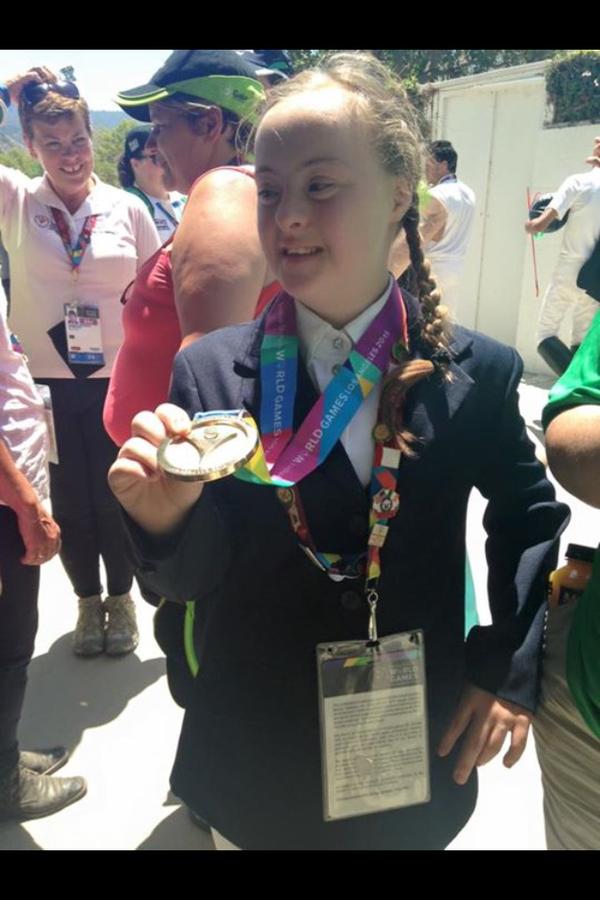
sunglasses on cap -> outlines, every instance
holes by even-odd
[[[80,98],[80,93],[76,84],[71,81],[59,81],[61,82],[39,83],[31,83],[24,87],[21,95],[27,104],[33,106],[37,104],[50,93],[57,93],[65,97],[76,100]]]

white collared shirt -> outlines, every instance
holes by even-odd
[[[90,377],[108,378],[122,337],[120,297],[124,289],[135,277],[138,269],[160,245],[154,224],[142,200],[94,178],[94,188],[73,216],[52,189],[47,176],[31,179],[19,171],[0,165],[0,231],[10,259],[11,291],[11,327],[18,335],[28,359],[32,375],[39,378],[73,378],[72,374],[48,336],[48,330],[64,321],[64,303],[77,302],[99,307],[105,365]],[[50,207],[61,209],[69,229],[72,247],[76,243],[88,215],[99,215],[75,282],[70,261],[53,219]]]
[[[301,354],[313,383],[320,393],[322,393],[364,333],[382,309],[390,294],[393,284],[391,277],[388,286],[381,296],[340,331],[296,300],[297,327]],[[373,429],[376,423],[381,387],[380,381],[364,401],[342,434],[341,441],[360,481],[365,488],[370,483],[374,452]]]

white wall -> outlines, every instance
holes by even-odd
[[[546,105],[544,72],[548,62],[540,62],[437,83],[432,106],[432,139],[449,139],[458,152],[458,176],[475,191],[477,199],[476,220],[467,256],[461,301],[457,311],[458,321],[516,347],[524,358],[527,371],[548,374],[549,369],[536,352],[534,334],[540,303],[559,251],[562,234],[558,233],[535,240],[540,297],[535,296],[531,243],[523,228],[527,215],[526,191],[545,193],[556,189],[567,175],[586,170],[584,159],[591,151],[598,124],[545,127]]]

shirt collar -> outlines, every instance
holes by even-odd
[[[448,182],[455,182],[457,181],[457,177],[454,173],[449,173],[449,174],[443,177],[439,180],[438,184],[440,184]]]
[[[384,306],[392,290],[393,280],[391,275],[388,286],[381,296],[371,304],[354,319],[341,329],[337,329],[301,303],[295,299],[298,333],[301,355],[308,366],[313,359],[331,360],[338,357],[340,350],[345,350],[345,356],[350,351],[351,347],[357,343]]]
[[[77,215],[87,216],[108,211],[112,206],[104,183],[100,181],[96,175],[91,175],[94,185],[92,189],[77,211]],[[55,192],[46,173],[40,179],[33,192],[33,196],[40,202],[48,206],[57,208],[71,216],[65,205]]]

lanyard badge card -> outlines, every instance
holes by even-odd
[[[72,363],[104,365],[104,359],[99,309],[95,306],[65,303],[64,307],[66,338],[67,336],[68,361]]]
[[[384,637],[376,641],[356,641],[318,644],[317,649],[323,790],[323,812],[325,821],[347,818],[424,803],[430,800],[429,762],[423,632],[418,630]]]

